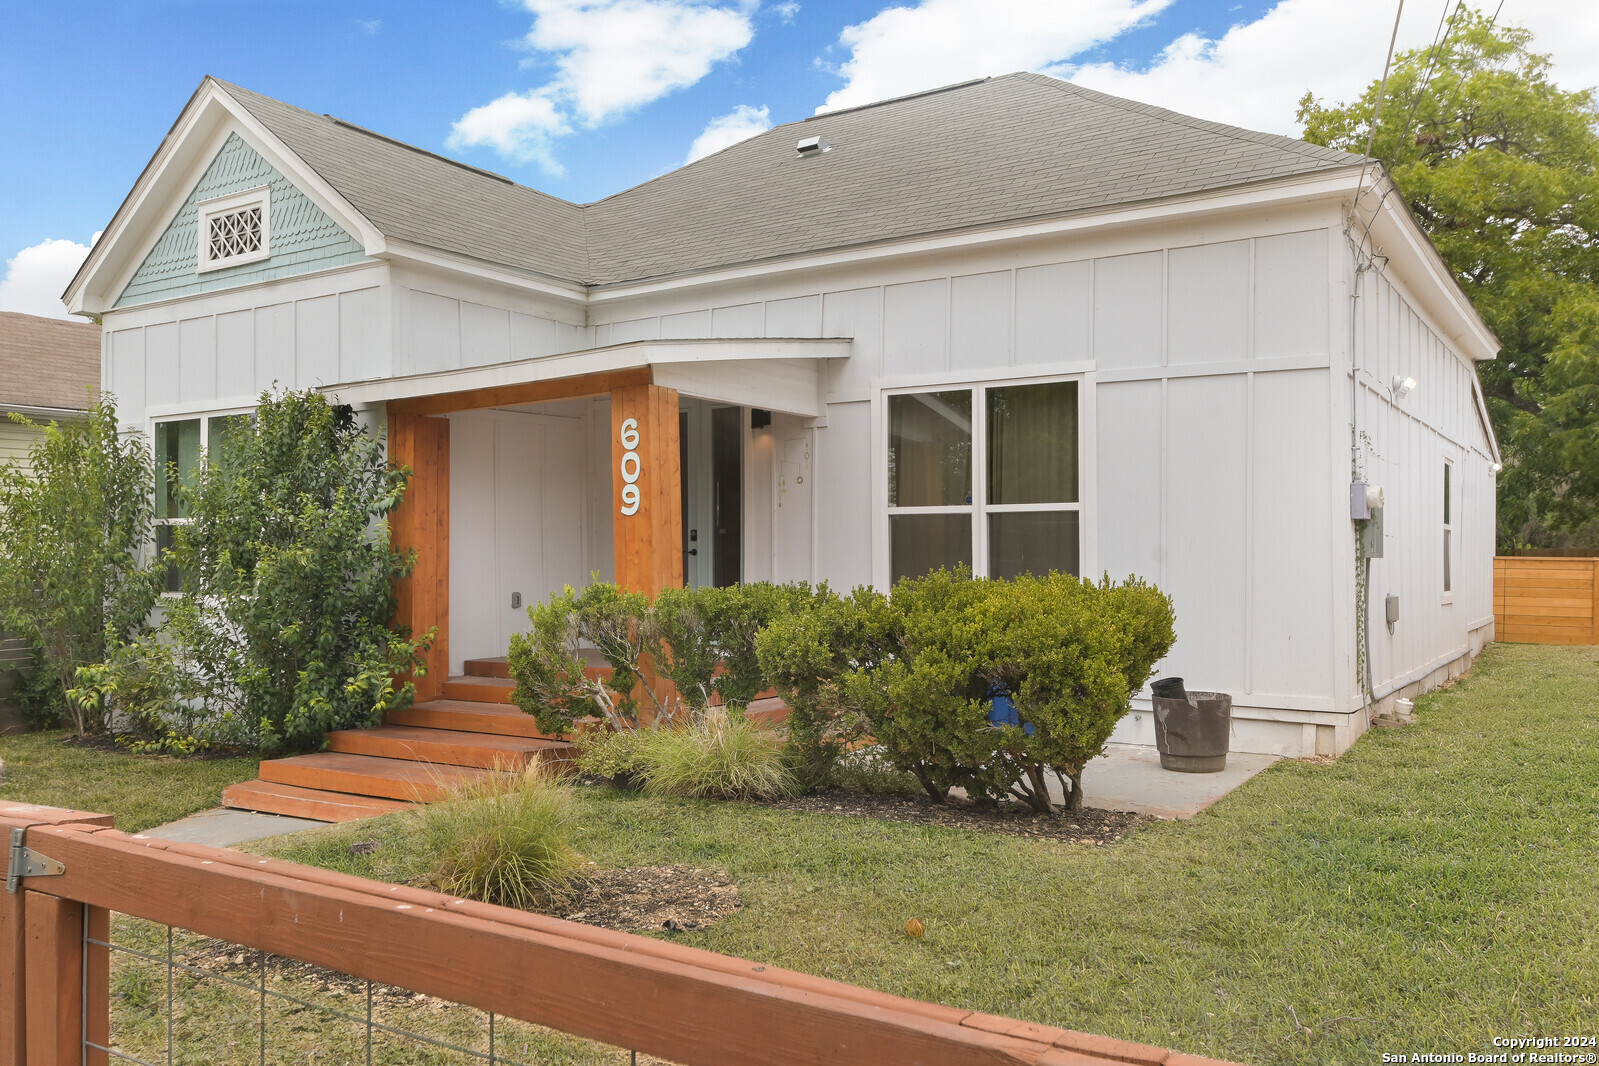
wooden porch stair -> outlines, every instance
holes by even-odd
[[[224,807],[338,822],[390,813],[439,797],[449,788],[524,768],[535,757],[559,763],[575,758],[574,745],[541,735],[533,718],[511,704],[508,666],[503,658],[467,661],[464,675],[450,678],[444,686],[445,698],[387,714],[381,727],[330,732],[328,751],[261,762],[258,780],[232,785],[223,792]]]

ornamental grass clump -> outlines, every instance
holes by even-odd
[[[418,808],[414,816],[433,859],[432,882],[440,889],[453,895],[533,911],[570,894],[584,860],[571,844],[575,826],[576,807],[572,792],[536,761],[523,772],[503,774],[451,788],[446,799]]]
[[[775,731],[758,727],[740,713],[713,706],[682,727],[644,730],[639,733],[639,768],[647,794],[728,799],[769,799],[795,792],[795,782],[783,758],[783,740]]]

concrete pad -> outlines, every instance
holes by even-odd
[[[1083,773],[1084,805],[1098,809],[1132,811],[1169,819],[1189,819],[1280,759],[1275,755],[1229,752],[1225,770],[1215,773],[1184,773],[1162,769],[1157,749],[1141,745],[1108,744],[1106,754],[1089,762]],[[1052,793],[1058,801],[1058,784],[1050,779]]]
[[[166,825],[143,831],[140,835],[160,839],[222,847],[332,824],[327,822],[222,808],[218,808],[193,815]]]

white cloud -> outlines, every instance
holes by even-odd
[[[1381,74],[1394,14],[1393,0],[1284,0],[1258,20],[1235,26],[1216,40],[1189,34],[1176,38],[1145,71],[1125,70],[1108,64],[1058,65],[1045,71],[1092,88],[1242,127],[1294,135],[1300,131],[1294,117],[1298,100],[1307,89],[1328,102],[1351,101]],[[1519,0],[1502,18],[1533,30],[1535,50],[1554,53],[1556,80],[1568,88],[1584,88],[1599,82],[1599,5],[1571,3],[1567,0]],[[1437,7],[1408,9],[1400,27],[1397,50],[1430,46],[1438,24]]]
[[[570,128],[554,101],[539,91],[525,94],[508,94],[471,110],[453,125],[447,144],[453,148],[487,144],[505,157],[539,163],[546,171],[559,175],[563,170],[550,152],[551,138],[570,132]]]
[[[1056,0],[925,0],[913,7],[889,7],[865,22],[846,27],[838,39],[851,53],[838,72],[847,83],[829,96],[818,112],[850,107],[973,78],[1034,69],[1066,59],[1118,35],[1167,7],[1173,0],[1080,0],[1071,4]]]
[[[375,35],[381,31],[383,24],[382,20],[378,19],[356,19],[356,25],[365,35]]]
[[[782,22],[789,23],[793,21],[802,6],[796,0],[785,0],[774,5],[771,10]]]
[[[449,143],[455,147],[484,144],[509,157],[535,159],[550,169],[558,167],[549,151],[551,138],[570,132],[574,122],[591,127],[698,82],[719,62],[737,53],[752,40],[755,0],[716,3],[709,0],[522,0],[523,6],[534,15],[534,24],[522,42],[540,58],[553,62],[556,74],[545,85],[526,93],[508,95],[472,111],[455,124]]]
[[[6,275],[0,281],[0,310],[64,319],[69,317],[61,300],[61,295],[85,259],[92,245],[101,235],[97,232],[87,246],[65,239],[48,240],[23,249],[7,261]]]
[[[757,108],[747,105],[738,105],[733,111],[712,119],[693,143],[684,163],[689,163],[763,132],[771,127],[769,107],[764,106]]]

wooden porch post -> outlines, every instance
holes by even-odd
[[[396,582],[396,624],[419,636],[435,626],[437,630],[431,648],[424,654],[428,675],[416,679],[416,701],[423,702],[440,698],[448,676],[449,656],[449,419],[397,412],[390,408],[388,422],[388,442],[391,461],[412,468],[413,475],[402,503],[390,516],[391,543],[396,551],[417,550],[416,566],[411,575]]]
[[[618,586],[654,597],[663,588],[683,586],[681,487],[678,391],[650,384],[622,386],[611,391],[613,501],[615,579]]]

